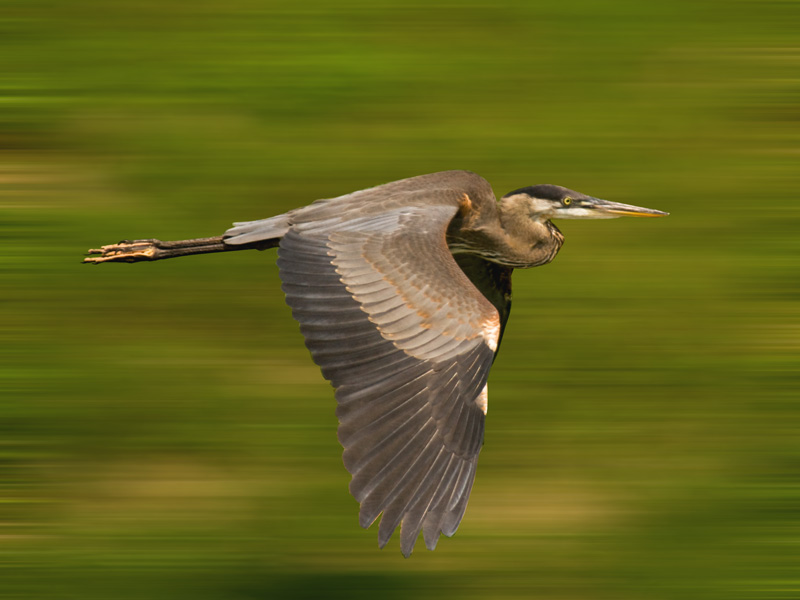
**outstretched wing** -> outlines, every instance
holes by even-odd
[[[287,299],[313,357],[336,390],[339,440],[344,447],[344,464],[352,476],[350,491],[360,503],[360,525],[368,528],[382,512],[378,543],[383,547],[401,522],[401,551],[408,557],[422,529],[427,547],[433,550],[441,533],[452,536],[464,514],[483,440],[486,405],[486,381],[500,335],[500,317],[497,310],[474,286],[454,260],[446,245],[446,228],[456,213],[470,203],[469,192],[449,185],[444,189],[404,189],[389,193],[377,187],[380,209],[367,197],[343,197],[338,211],[335,199],[301,209],[280,244],[278,265]]]

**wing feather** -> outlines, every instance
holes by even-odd
[[[418,459],[420,447],[425,447],[435,434],[435,425],[428,420],[422,427],[416,429],[405,442],[400,451],[375,473],[369,473],[365,476],[360,478],[361,472],[356,474],[351,483],[351,492],[362,497],[360,515],[361,523],[373,523],[380,513],[391,501],[392,497],[388,495],[394,488],[395,483]],[[411,456],[411,461],[405,458]]]
[[[379,529],[379,544],[382,548],[388,541],[394,531],[407,513],[409,506],[413,501],[416,493],[422,483],[432,468],[443,449],[435,443],[433,436],[428,443],[420,452],[416,460],[409,468],[401,479],[387,496],[389,503],[388,507],[384,510]]]
[[[450,478],[446,475],[450,465],[455,458],[445,452],[441,452],[421,483],[414,496],[409,503],[409,507],[403,520],[401,530],[401,549],[404,554],[410,554],[422,527],[423,521],[431,506],[439,488],[446,485]]]
[[[451,255],[446,244],[446,229],[461,207],[465,194],[474,199],[483,194],[495,202],[487,183],[473,174],[451,172],[438,175],[440,187],[432,186],[433,178],[426,176],[312,204],[289,214],[289,226],[280,243],[278,263],[286,297],[315,361],[336,389],[338,436],[344,448],[344,464],[352,476],[350,491],[361,505],[359,523],[366,528],[382,514],[378,537],[382,548],[401,524],[401,551],[408,557],[421,531],[427,547],[433,549],[440,534],[452,535],[463,517],[483,440],[484,413],[476,402],[485,385],[495,350],[484,339],[485,324],[498,322],[498,309],[479,292]],[[250,239],[258,236],[259,221],[238,226]],[[276,228],[273,221],[265,225],[270,232]]]

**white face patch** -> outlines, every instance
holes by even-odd
[[[548,200],[536,198],[528,196],[528,201],[532,212],[538,216],[542,215],[544,216],[548,216],[552,215],[555,209],[553,202]]]
[[[516,194],[507,196],[502,199],[504,205],[508,206],[512,212],[522,214],[527,213],[531,219],[546,219],[552,216],[556,208],[553,202],[543,199],[535,198],[525,194]]]
[[[478,396],[475,400],[476,405],[481,409],[484,414],[487,414],[488,406],[488,384],[486,384]]]

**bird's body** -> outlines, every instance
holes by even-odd
[[[175,242],[143,240],[102,247],[87,262],[155,260],[191,254],[277,246],[282,288],[314,359],[336,390],[339,438],[344,448],[344,464],[353,476],[349,489],[361,505],[359,522],[366,528],[382,514],[378,539],[382,547],[401,523],[401,550],[408,557],[421,530],[429,549],[434,549],[440,533],[453,535],[464,514],[482,444],[488,397],[486,382],[510,312],[512,270],[548,264],[556,255],[564,238],[549,218],[607,218],[620,215],[661,216],[659,211],[603,201],[556,186],[545,185],[518,189],[497,202],[487,180],[467,171],[449,171],[411,178],[317,202],[268,219],[237,223],[221,237]]]

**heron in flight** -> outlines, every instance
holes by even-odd
[[[421,530],[428,549],[434,550],[440,535],[453,536],[464,515],[483,441],[488,398],[487,378],[501,341],[511,307],[511,276],[513,269],[541,266],[553,260],[565,239],[551,219],[602,219],[622,216],[661,217],[669,213],[595,198],[555,185],[535,185],[510,192],[498,202],[487,180],[468,171],[446,171],[406,179],[311,204],[267,219],[236,223],[223,236],[168,242],[152,239],[121,242],[90,251],[85,263],[150,261],[195,254],[277,247],[282,289],[314,360],[335,389],[344,465],[352,476],[350,491],[360,504],[359,522],[366,529],[382,514],[378,532],[379,546],[383,548],[399,525],[401,553],[409,557]]]

